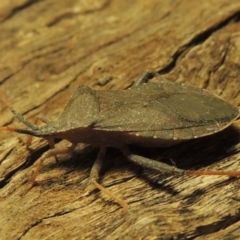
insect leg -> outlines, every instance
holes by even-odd
[[[96,161],[95,161],[90,173],[90,181],[95,181],[93,180],[97,181],[99,177],[99,174],[103,164],[103,161],[105,157],[106,151],[106,147],[101,147],[100,152],[98,154]]]
[[[133,87],[138,86],[144,83],[147,83],[149,80],[150,79],[157,75],[158,73],[155,71],[151,70],[147,70],[145,71],[139,76],[137,78],[134,82],[132,86]]]
[[[90,184],[97,188],[103,193],[104,193],[117,202],[123,209],[123,213],[127,212],[127,211],[129,207],[127,203],[123,200],[116,196],[107,189],[100,184],[98,182],[99,174],[102,166],[106,151],[106,147],[102,147],[94,164],[91,170],[90,175]],[[87,190],[89,190],[88,188]],[[88,187],[89,189],[89,186]]]
[[[51,149],[54,149],[55,148],[55,144],[54,139],[48,139],[48,142]],[[57,164],[58,162],[58,158],[55,154],[54,158],[55,156],[55,160]],[[72,152],[74,150],[73,148]],[[76,147],[76,146],[75,145],[75,147]]]
[[[172,166],[159,161],[154,160],[147,158],[134,154],[129,154],[125,156],[131,161],[145,168],[158,171],[163,173],[172,174],[183,174],[187,171],[174,167],[176,166]]]
[[[39,162],[29,182],[29,184],[27,188],[25,190],[23,194],[25,195],[33,186],[35,182],[37,175],[38,175],[41,168],[43,164],[44,160],[50,157],[55,156],[59,154],[65,154],[72,153],[76,147],[78,145],[74,143],[71,143],[73,144],[69,147],[68,147],[61,149],[51,149],[44,153],[43,154],[38,161],[40,161]]]
[[[141,166],[152,170],[156,170],[163,173],[172,174],[177,174],[195,176],[209,175],[210,176],[214,175],[217,176],[227,176],[240,177],[240,171],[235,171],[207,170],[186,170],[180,169],[170,165],[166,164],[165,163],[150,159],[137,155],[133,154],[130,154],[126,155],[128,159],[137,164]]]
[[[41,115],[36,118],[47,124],[51,123],[52,121],[48,118],[42,115]]]

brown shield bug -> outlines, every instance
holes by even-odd
[[[9,127],[1,127],[0,130],[6,130],[43,138],[47,140],[51,148],[40,157],[39,162],[35,171],[31,178],[26,192],[32,187],[45,159],[60,154],[71,153],[80,142],[94,145],[100,147],[100,152],[92,168],[90,175],[91,183],[102,191],[106,193],[114,199],[126,210],[128,206],[125,202],[117,197],[97,182],[99,174],[107,147],[113,147],[118,149],[123,152],[128,159],[144,167],[155,170],[175,174],[204,175],[225,175],[240,176],[240,172],[228,171],[189,171],[180,169],[161,162],[133,154],[129,150],[127,145],[131,144],[146,147],[167,147],[185,141],[213,134],[227,128],[232,122],[238,118],[240,114],[238,109],[230,104],[202,89],[184,84],[171,82],[156,82],[141,84],[154,74],[148,71],[146,74],[142,75],[136,83],[132,87],[125,90],[104,90],[98,91],[85,86],[78,87],[66,106],[62,113],[56,121],[50,122],[43,126],[39,127],[24,119],[22,115],[12,108],[2,93],[0,96],[2,100],[19,120],[26,125],[30,129],[21,129]],[[63,149],[54,149],[54,138],[66,139],[71,143],[70,147]]]

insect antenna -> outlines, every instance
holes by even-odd
[[[0,90],[0,98],[8,108],[9,108],[16,118],[28,127],[32,129],[32,130],[23,129],[19,129],[11,127],[1,127],[0,129],[3,130],[15,132],[17,132],[30,135],[35,135],[37,130],[39,130],[39,127],[37,125],[33,124],[24,118],[23,115],[16,111],[10,104],[3,93]]]

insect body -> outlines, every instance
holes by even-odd
[[[92,183],[98,188],[110,195],[126,209],[127,207],[126,203],[112,194],[97,182],[99,173],[105,153],[107,147],[113,147],[121,150],[128,159],[144,167],[160,171],[183,174],[217,174],[234,175],[239,176],[240,172],[213,172],[187,171],[153,160],[133,154],[128,150],[128,145],[131,144],[147,147],[163,147],[172,145],[195,138],[198,138],[219,132],[229,126],[233,121],[239,117],[239,110],[230,104],[202,89],[195,87],[179,83],[167,82],[141,84],[130,88],[126,90],[104,90],[100,91],[94,90],[86,86],[80,86],[73,95],[59,118],[55,122],[50,122],[44,126],[39,127],[25,120],[22,115],[16,112],[9,104],[2,94],[1,98],[7,105],[17,118],[26,125],[30,129],[20,129],[8,127],[2,127],[1,130],[7,130],[44,138],[49,142],[51,149],[43,154],[38,161],[39,163],[32,177],[27,192],[33,185],[37,175],[45,159],[49,157],[64,153],[71,153],[80,142],[91,144],[100,147],[100,151],[97,159],[91,171],[90,178]],[[72,144],[71,147],[64,149],[54,149],[54,138],[66,139]]]

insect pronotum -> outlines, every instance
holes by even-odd
[[[240,176],[240,171],[199,171],[183,170],[176,167],[168,165],[164,163],[133,154],[129,150],[128,145],[131,144],[147,147],[167,147],[185,141],[213,134],[227,128],[235,120],[240,116],[239,109],[233,106],[219,98],[202,89],[184,84],[171,82],[160,82],[144,83],[152,76],[156,74],[152,72],[147,72],[141,75],[133,86],[125,90],[106,90],[98,91],[85,86],[78,87],[66,106],[62,113],[56,121],[49,122],[45,125],[40,127],[28,121],[10,105],[2,93],[0,93],[0,98],[20,121],[26,125],[29,129],[20,129],[7,126],[0,129],[29,135],[43,138],[47,140],[50,146],[50,150],[46,151],[38,160],[38,164],[30,180],[25,192],[29,191],[33,185],[45,159],[60,154],[72,153],[79,142],[95,145],[100,147],[100,151],[90,173],[90,182],[97,188],[107,194],[122,206],[125,212],[128,208],[128,204],[98,183],[98,178],[107,147],[113,147],[118,149],[123,152],[128,159],[143,167],[163,172],[175,174],[200,175],[217,175]],[[71,147],[59,149],[54,148],[54,138],[66,139],[71,143]]]

